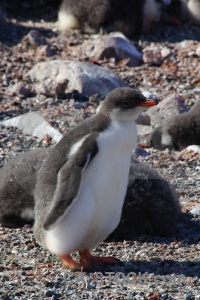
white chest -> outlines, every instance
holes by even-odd
[[[98,153],[85,171],[83,181],[83,187],[89,187],[94,194],[97,205],[99,203],[100,207],[106,197],[105,203],[109,203],[110,207],[117,205],[117,199],[115,198],[120,198],[120,195],[124,193],[124,189],[126,189],[127,182],[130,165],[130,160],[132,151],[137,141],[137,135],[136,131],[135,124],[128,124],[118,125],[114,124],[108,130],[100,135],[97,140],[98,148]]]
[[[131,156],[132,150],[134,146],[134,139],[136,132],[133,138],[133,127],[120,128],[115,132],[111,130],[106,133],[106,134],[99,137],[98,142],[99,151],[94,160],[90,164],[84,173],[83,184],[83,198],[84,196],[84,192],[91,195],[93,200],[94,210],[92,218],[91,218],[93,226],[97,229],[98,233],[96,235],[103,240],[116,228],[120,220],[121,212],[127,187]]]

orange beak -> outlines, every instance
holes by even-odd
[[[159,102],[155,100],[148,99],[147,98],[145,102],[140,102],[142,103],[137,104],[137,106],[149,106],[147,107],[151,106],[154,106],[158,104]]]

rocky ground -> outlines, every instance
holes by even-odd
[[[24,299],[145,299],[153,300],[163,299],[200,299],[200,235],[199,231],[200,213],[198,209],[200,202],[200,154],[193,152],[157,151],[152,149],[149,156],[138,158],[158,170],[161,175],[175,186],[180,195],[180,201],[183,211],[193,219],[198,227],[181,229],[176,235],[168,237],[159,237],[141,236],[132,241],[125,241],[121,243],[103,243],[93,251],[98,255],[112,255],[121,260],[116,266],[101,267],[95,268],[89,272],[67,274],[60,261],[35,243],[32,230],[29,226],[19,229],[0,228],[1,251],[0,256],[0,298],[5,300]],[[29,111],[40,111],[50,124],[64,134],[81,120],[94,113],[98,102],[98,97],[90,98],[69,90],[61,99],[57,93],[54,95],[35,92],[33,84],[27,76],[28,71],[32,69],[38,62],[49,62],[56,59],[88,62],[105,67],[121,77],[128,85],[138,88],[142,91],[149,91],[162,100],[168,96],[174,94],[182,100],[186,105],[191,106],[199,100],[200,84],[200,28],[190,25],[157,25],[149,35],[137,37],[131,41],[137,48],[140,53],[150,51],[144,64],[134,67],[128,65],[127,59],[123,59],[117,62],[113,58],[103,59],[87,56],[82,44],[91,42],[91,37],[78,31],[62,34],[56,29],[56,25],[45,20],[41,21],[13,20],[12,23],[6,23],[0,33],[0,71],[1,75],[0,90],[0,122],[23,114]],[[48,146],[54,142],[47,136],[39,142],[37,138],[12,127],[5,127],[0,124],[0,166],[9,158],[28,149]],[[42,36],[44,40],[32,41],[29,32],[33,29],[37,30]],[[152,49],[156,50],[156,54],[152,59]],[[193,214],[189,212],[195,207]],[[135,272],[131,278],[130,272]]]

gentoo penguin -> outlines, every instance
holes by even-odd
[[[44,162],[39,171],[34,195],[35,199],[35,217],[34,232],[36,240],[61,259],[66,267],[72,269],[83,267],[89,267],[94,264],[109,263],[117,262],[113,257],[96,257],[91,255],[89,249],[95,247],[107,237],[118,225],[120,218],[128,181],[129,170],[131,162],[131,153],[137,142],[137,133],[135,121],[141,112],[152,106],[158,104],[154,101],[146,99],[141,93],[131,88],[117,88],[109,93],[101,105],[96,115],[84,120],[73,129],[58,143]],[[74,261],[70,254],[79,250],[80,262]]]
[[[84,32],[94,33],[102,29],[107,32],[114,31],[120,31],[129,36],[139,33],[148,32],[153,24],[159,20],[161,16],[162,6],[162,2],[166,0],[126,0],[77,0],[63,0],[60,7],[58,15],[58,22],[61,30],[75,29],[79,29]]]
[[[190,145],[200,145],[200,101],[198,101],[189,111],[173,117],[167,118],[163,125],[160,126],[153,130],[147,142],[147,145],[162,150],[168,148],[170,149],[181,150],[185,148]]]

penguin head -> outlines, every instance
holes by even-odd
[[[112,91],[111,91],[103,102],[101,106],[98,111],[104,114],[109,114],[109,117],[114,120],[123,121],[135,121],[141,113],[149,108],[149,107],[154,106],[158,104],[158,101],[154,100],[147,99],[142,93],[135,89],[131,88],[118,88]]]

